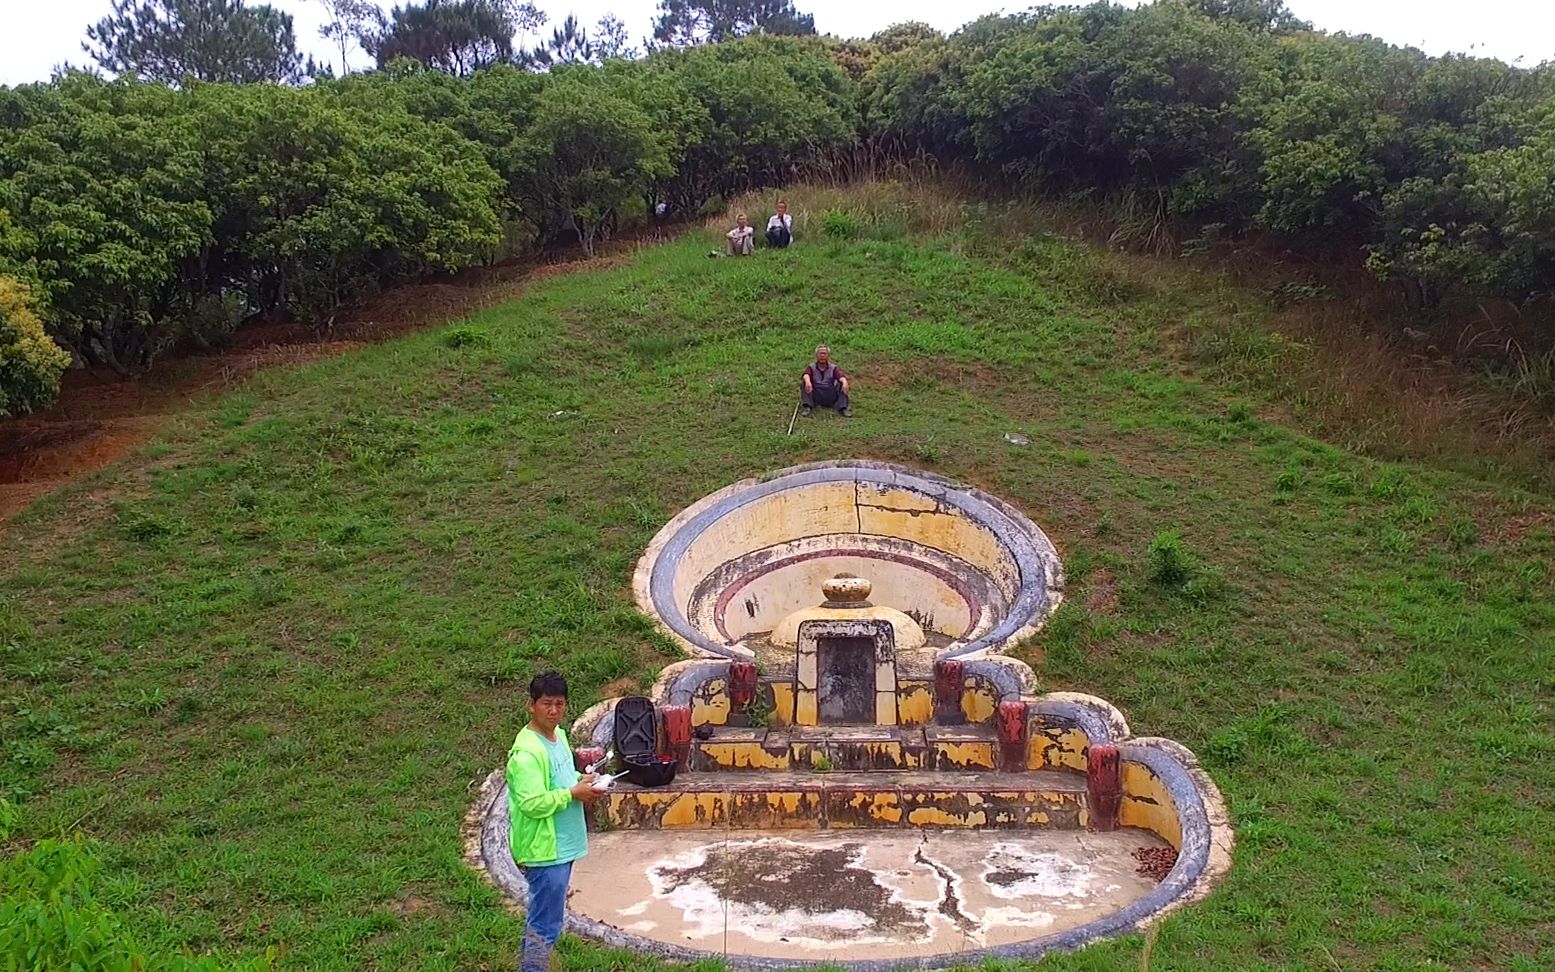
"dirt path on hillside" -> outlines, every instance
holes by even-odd
[[[65,374],[60,395],[53,407],[21,418],[0,421],[0,537],[11,519],[43,495],[129,455],[203,396],[234,388],[265,368],[303,363],[340,354],[422,327],[441,325],[488,306],[516,298],[530,281],[559,273],[605,268],[627,261],[636,247],[658,241],[654,239],[619,241],[593,260],[571,259],[546,263],[527,262],[472,269],[448,280],[397,288],[360,307],[325,336],[293,322],[244,327],[222,351],[163,360],[150,374],[130,381],[106,369],[73,369]]]

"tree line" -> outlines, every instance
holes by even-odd
[[[1361,264],[1427,309],[1452,291],[1535,301],[1555,285],[1555,71],[1461,56],[1433,57],[1378,41],[1316,32],[1274,0],[1164,0],[1134,9],[1099,3],[979,19],[949,36],[909,23],[858,41],[814,36],[810,18],[774,0],[666,0],[640,54],[616,21],[589,32],[568,18],[541,47],[525,51],[514,37],[540,25],[534,7],[500,0],[426,0],[372,19],[350,0],[324,0],[336,16],[324,29],[333,41],[356,37],[378,66],[332,79],[296,57],[289,19],[231,0],[114,1],[124,8],[89,31],[88,49],[117,80],[70,70],[47,83],[0,90],[0,279],[0,415],[44,404],[68,357],[133,373],[177,343],[214,344],[245,321],[287,314],[326,328],[341,308],[389,285],[492,260],[508,246],[574,240],[587,252],[621,220],[640,217],[660,202],[679,214],[846,159],[878,161],[928,156],[1004,180],[1132,201],[1148,222],[1191,221],[1206,240],[1272,233],[1292,247]],[[194,11],[215,7],[242,21],[235,33],[189,28]]]

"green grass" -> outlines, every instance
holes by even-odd
[[[153,947],[256,955],[277,946],[281,968],[507,968],[514,962],[521,924],[462,860],[458,829],[477,779],[499,764],[524,716],[522,682],[545,666],[570,675],[578,712],[614,681],[645,686],[677,654],[633,608],[629,573],[652,533],[678,509],[733,480],[807,460],[865,456],[912,464],[980,485],[1026,509],[1060,545],[1071,580],[1069,600],[1043,635],[1019,649],[1050,687],[1094,692],[1122,706],[1138,732],[1175,737],[1196,750],[1226,793],[1239,832],[1235,867],[1221,891],[1167,921],[1150,957],[1151,970],[1545,968],[1555,967],[1555,503],[1452,455],[1431,465],[1378,463],[1281,423],[1287,386],[1269,372],[1297,350],[1247,338],[1211,339],[1202,322],[1254,301],[1184,275],[1142,281],[1085,246],[1040,234],[1009,242],[972,223],[925,233],[898,204],[891,222],[856,217],[851,243],[812,232],[791,251],[709,261],[710,236],[644,250],[621,268],[545,279],[518,300],[462,322],[296,370],[274,371],[201,408],[140,457],[45,500],[13,525],[0,575],[0,793],[21,806],[9,847],[77,829],[102,841],[104,900]],[[819,415],[784,433],[807,352],[824,340],[855,380],[856,418]],[[1142,938],[1045,960],[1042,969],[1137,970]],[[654,963],[569,941],[567,966],[601,970]]]

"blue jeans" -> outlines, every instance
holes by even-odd
[[[569,863],[547,866],[527,866],[524,871],[528,890],[528,904],[519,967],[521,972],[549,972],[551,952],[562,931],[567,891],[573,864]]]

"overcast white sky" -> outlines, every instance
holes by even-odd
[[[1394,43],[1417,46],[1429,52],[1464,51],[1532,65],[1555,58],[1555,0],[1287,0],[1291,10],[1325,30],[1373,34]],[[86,62],[80,47],[86,25],[108,14],[111,0],[0,0],[0,85],[47,79],[56,64]],[[865,36],[894,23],[918,19],[946,32],[981,14],[1026,9],[1030,3],[928,0],[854,0],[850,2],[798,0],[796,7],[814,13],[818,31],[845,36]],[[554,22],[572,12],[590,26],[602,13],[613,12],[625,20],[635,38],[647,33],[658,0],[539,0]],[[316,0],[271,0],[271,4],[293,14],[299,43],[316,57],[339,65],[339,52],[317,36],[324,10]],[[361,67],[365,58],[357,51],[352,66]],[[393,0],[378,0],[387,9]]]

